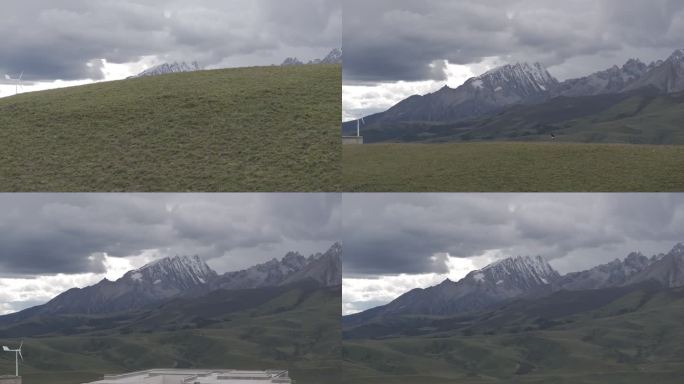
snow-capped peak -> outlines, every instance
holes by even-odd
[[[514,79],[526,81],[531,81],[539,85],[543,85],[555,82],[556,81],[540,63],[528,64],[530,63],[517,63],[513,64],[509,64],[495,68],[478,77],[481,80],[487,77],[505,77],[507,80]]]
[[[497,261],[476,272],[488,277],[490,281],[505,281],[510,278],[523,279],[529,283],[538,284],[550,284],[561,276],[555,271],[543,257],[539,256],[534,257],[526,256],[519,256],[514,258],[508,258]]]
[[[477,77],[472,78],[467,81],[465,86],[477,92],[481,92],[497,94],[501,91],[503,95],[516,95],[518,99],[512,100],[523,100],[536,97],[554,89],[558,85],[558,81],[539,63],[532,64],[524,63],[516,63],[514,64],[509,64],[495,68]]]
[[[156,260],[130,273],[131,279],[138,281],[144,281],[153,282],[159,280],[164,281],[173,280],[187,286],[207,284],[218,275],[197,255],[191,257],[187,256],[182,256],[168,257]]]
[[[169,63],[165,63],[155,66],[144,71],[133,77],[140,77],[155,76],[173,73],[192,72],[201,70],[201,68],[196,61],[189,64],[185,62],[177,63],[179,62]]]

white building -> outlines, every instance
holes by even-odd
[[[142,371],[119,375],[105,375],[103,380],[84,384],[276,384],[292,384],[293,382],[289,377],[288,371],[250,371],[228,370],[195,370],[173,369],[154,369],[152,370]]]

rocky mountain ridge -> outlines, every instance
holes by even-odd
[[[304,65],[327,64],[342,64],[342,60],[343,56],[342,50],[338,48],[334,48],[322,59],[315,59],[305,63],[296,57],[288,57],[282,62],[281,66],[291,66]]]
[[[543,297],[555,292],[564,291],[581,291],[621,287],[647,282],[656,283],[666,288],[684,287],[684,243],[678,243],[666,254],[656,255],[649,258],[637,252],[630,253],[625,259],[620,259],[583,271],[561,275],[542,257],[517,257],[502,259],[479,270],[473,271],[457,282],[446,280],[438,285],[423,289],[414,289],[400,296],[388,304],[353,315],[345,317],[345,323],[349,325],[361,324],[377,319],[400,315],[450,316],[487,309],[513,299],[525,299]]]
[[[560,97],[581,97],[622,93],[647,88],[651,88],[663,94],[670,94],[684,91],[684,50],[677,50],[667,59],[646,64],[637,59],[631,59],[620,67],[616,66],[579,78],[559,82],[539,63],[522,63],[508,64],[491,70],[479,76],[468,79],[463,85],[453,89],[446,86],[435,92],[424,95],[414,95],[398,103],[384,112],[364,117],[366,130],[375,126],[393,126],[404,123],[450,123],[467,121],[485,116],[491,116],[512,106],[542,103]],[[343,132],[355,129],[354,122],[343,123]]]
[[[145,70],[137,75],[130,77],[131,78],[136,78],[153,76],[157,76],[174,73],[178,73],[199,71],[202,69],[197,62],[193,62],[189,64],[185,62],[178,63],[177,61],[173,63],[164,63]]]
[[[198,297],[217,290],[243,290],[268,287],[275,287],[307,280],[321,286],[335,286],[341,284],[341,268],[336,268],[340,264],[341,244],[334,244],[328,251],[306,257],[291,251],[280,260],[274,259],[268,262],[240,271],[219,275],[208,266],[199,256],[184,256],[166,257],[150,263],[136,270],[129,271],[122,277],[114,282],[105,279],[94,285],[83,288],[73,288],[57,296],[45,304],[24,310],[18,313],[0,317],[0,324],[24,319],[33,316],[45,316],[63,314],[104,314],[135,310],[157,303],[176,298],[187,298]]]

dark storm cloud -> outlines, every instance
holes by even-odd
[[[0,72],[15,74],[25,70],[27,80],[49,80],[103,79],[101,59],[114,63],[136,62],[144,56],[156,56],[164,60],[196,60],[206,66],[230,63],[247,65],[264,64],[263,60],[282,60],[288,53],[316,56],[340,45],[341,33],[341,6],[337,0],[293,0],[285,2],[276,0],[206,0],[190,1],[134,0],[120,1],[98,0],[52,0],[27,1],[3,0],[0,18]]]
[[[264,249],[276,249],[275,255],[281,256],[289,250],[308,251],[324,251],[320,247],[329,245],[338,240],[339,224],[339,198],[315,194],[279,195],[250,195],[0,195],[0,276],[24,275],[69,274],[90,272],[105,273],[104,253],[114,257],[135,256],[146,250],[156,249],[168,256],[179,254],[198,254],[220,266],[246,267],[265,260]],[[230,253],[230,262],[221,261]]]
[[[371,2],[363,0],[344,0],[343,45],[345,52],[344,76],[347,82],[365,82],[435,80],[444,80],[445,74],[438,63],[447,59],[450,63],[467,65],[480,62],[487,57],[500,57],[504,61],[538,61],[549,66],[558,77],[581,76],[636,56],[646,60],[660,58],[683,46],[681,38],[684,33],[684,2],[677,0],[570,0],[566,1],[528,0],[379,0]]]
[[[664,252],[677,242],[684,241],[684,195],[632,195],[626,194],[604,195],[521,195],[453,194],[367,195],[361,194],[344,196],[343,238],[345,249],[345,273],[351,275],[444,273],[447,267],[445,261],[439,254],[448,253],[452,256],[464,258],[480,256],[489,251],[497,251],[504,256],[531,255],[542,255],[553,261],[564,270],[583,267],[625,256],[628,251],[653,249]]]

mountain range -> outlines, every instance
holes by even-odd
[[[609,263],[597,266],[588,270],[561,275],[542,257],[517,257],[500,260],[479,270],[470,272],[462,279],[457,282],[446,280],[439,285],[423,289],[414,289],[400,296],[388,304],[343,318],[345,326],[351,327],[388,320],[398,316],[450,316],[463,315],[493,308],[514,300],[542,298],[561,291],[579,291],[596,290],[623,287],[643,283],[653,283],[665,288],[684,287],[684,242],[673,247],[668,253],[647,257],[639,253],[631,253],[624,259],[617,259]]]
[[[332,287],[341,285],[341,244],[335,244],[324,253],[318,253],[307,258],[298,253],[290,252],[280,260],[275,259],[243,270],[219,275],[208,266],[199,256],[179,256],[162,258],[135,270],[130,271],[114,282],[104,279],[95,285],[83,288],[73,288],[57,296],[45,304],[30,308],[20,312],[0,317],[0,327],[12,324],[36,317],[63,315],[86,315],[109,314],[137,310],[174,299],[183,298],[197,298],[218,290],[243,290],[282,286],[307,281],[320,287]]]
[[[218,366],[237,365],[244,369],[270,367],[286,368],[301,383],[339,382],[341,284],[340,245],[336,244],[325,252],[306,257],[292,251],[283,257],[236,272],[217,274],[198,256],[178,256],[162,258],[130,272],[115,281],[104,280],[90,287],[66,291],[46,304],[0,318],[0,338],[3,344],[13,345],[15,339],[24,340],[24,361],[21,367],[24,383],[70,384],[100,380],[105,373],[123,373],[161,367],[210,369]],[[0,371],[13,372],[14,360],[0,355]]]
[[[637,59],[631,59],[620,67],[616,66],[579,78],[559,82],[540,64],[517,63],[502,66],[470,79],[455,89],[446,86],[434,93],[411,96],[385,111],[364,118],[363,134],[366,142],[395,141],[459,141],[482,140],[548,140],[552,135],[568,141],[655,142],[660,141],[680,143],[679,126],[668,118],[650,119],[643,115],[657,108],[665,109],[676,103],[673,108],[681,109],[680,99],[684,92],[684,50],[676,50],[669,58],[646,64]],[[502,114],[506,115],[505,121],[515,123],[510,127],[500,123],[497,130],[486,129]],[[355,132],[356,122],[343,123],[343,134]],[[588,106],[568,113],[561,106]],[[668,115],[659,109],[648,116]],[[552,123],[541,121],[537,118],[541,114]],[[644,125],[642,120],[648,120],[651,125]],[[641,122],[635,121],[634,116],[641,117]],[[603,108],[590,107],[597,104]]]
[[[182,62],[164,63],[154,66],[134,76],[128,78],[136,78],[162,75],[176,73],[193,72],[202,70],[202,68],[196,61],[191,63]],[[280,66],[294,66],[303,65],[326,64],[342,64],[342,50],[338,48],[334,48],[327,56],[322,59],[315,59],[305,63],[301,61],[296,57],[287,57]]]
[[[665,384],[679,384],[684,367],[681,346],[684,342],[684,244],[677,244],[668,252],[648,257],[638,252],[631,253],[626,257],[582,271],[559,275],[542,257],[517,257],[504,259],[469,274],[458,282],[445,281],[437,286],[410,291],[387,305],[343,318],[343,366],[348,383],[420,382],[431,383],[503,384],[507,383],[530,384],[540,383],[607,384],[640,383],[652,381]]]
[[[137,75],[130,77],[131,78],[147,77],[152,76],[156,76],[174,73],[178,73],[199,71],[202,69],[197,62],[193,62],[189,64],[185,62],[176,62],[172,63],[163,63],[150,68],[145,70]]]
[[[284,60],[281,66],[291,66],[304,65],[327,64],[342,64],[342,56],[343,58],[342,50],[338,48],[334,48],[324,59],[316,59],[312,60],[307,63],[303,62],[296,57],[289,57]]]

